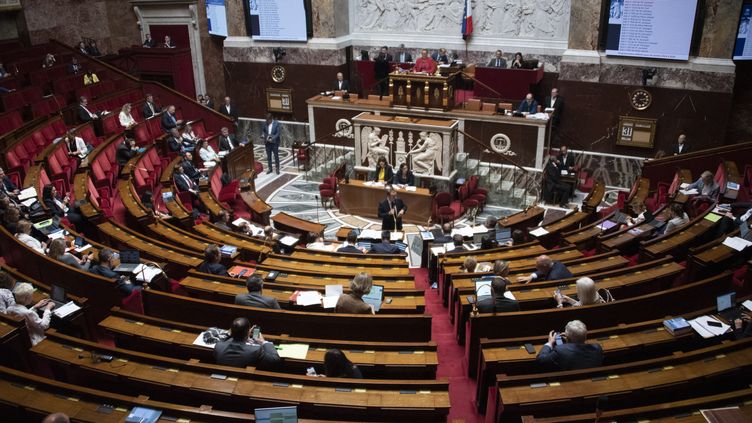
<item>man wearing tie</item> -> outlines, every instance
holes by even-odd
[[[445,48],[440,48],[437,52],[433,53],[432,58],[435,62],[443,64],[449,64],[450,62]]]
[[[164,131],[168,133],[174,128],[177,128],[178,125],[182,125],[182,120],[177,120],[175,112],[175,105],[171,105],[167,107],[165,114],[163,113],[161,121],[161,126]]]
[[[554,109],[551,115],[552,129],[556,130],[559,126],[561,113],[563,112],[564,104],[564,99],[558,95],[558,88],[552,88],[551,95],[545,98],[544,104],[544,108],[549,109]]]
[[[402,216],[406,213],[407,208],[402,200],[397,197],[397,193],[395,189],[389,188],[387,192],[387,198],[379,204],[378,211],[378,215],[382,220],[382,230],[389,231],[397,230],[402,231]]]
[[[143,106],[142,111],[143,119],[147,119],[155,115],[161,111],[158,105],[154,102],[153,97],[150,93],[146,95],[146,100]]]
[[[405,51],[405,49],[404,44],[400,44],[399,48],[399,52],[397,56],[397,61],[401,63],[408,63],[412,62],[412,57],[410,53]]]
[[[234,121],[237,121],[238,117],[237,111],[231,103],[231,99],[228,95],[224,99],[224,104],[220,107],[219,112],[229,117]]]
[[[487,66],[490,67],[502,68],[506,68],[507,64],[506,60],[502,57],[503,54],[501,50],[497,50],[495,54],[495,58],[491,59]]]
[[[234,149],[238,144],[233,134],[229,134],[229,131],[227,127],[221,127],[221,133],[219,139],[219,146],[220,152],[224,151],[228,152]]]
[[[86,123],[98,118],[99,116],[91,111],[88,106],[88,100],[85,96],[80,97],[80,101],[78,109],[78,118],[81,123]]]
[[[680,155],[689,152],[689,147],[686,143],[686,135],[684,134],[680,134],[677,140],[677,144],[673,147],[673,155]]]
[[[274,155],[274,159],[276,166],[276,174],[280,173],[279,155],[280,133],[280,125],[278,121],[274,120],[271,113],[267,113],[266,120],[266,124],[264,125],[262,137],[265,142],[265,147],[267,155],[268,168],[267,172],[272,173],[272,155]]]
[[[344,91],[346,92],[349,91],[349,81],[343,79],[343,75],[340,71],[336,75],[336,79],[334,91]]]
[[[383,46],[380,51],[379,55],[375,58],[374,69],[375,77],[378,82],[380,95],[387,95],[387,91],[388,83],[387,78],[390,71],[390,62],[393,60],[391,54],[388,53],[388,47]]]

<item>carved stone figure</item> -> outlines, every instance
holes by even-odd
[[[425,131],[419,134],[420,138],[416,144],[415,150],[411,151],[412,162],[412,166],[414,173],[433,174],[434,164],[435,162],[439,171],[443,168],[441,161],[442,147],[442,142],[439,134],[434,134],[428,135]]]
[[[389,164],[390,150],[387,144],[388,135],[381,136],[381,128],[375,127],[369,134],[367,138],[367,150],[366,159],[367,157],[369,167],[375,167],[377,161],[380,156],[384,156]]]

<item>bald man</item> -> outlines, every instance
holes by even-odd
[[[522,277],[518,277],[517,282],[528,283],[532,281],[546,281],[570,278],[573,276],[566,266],[562,263],[552,259],[546,255],[541,255],[536,258],[536,271],[527,276]]]
[[[340,71],[336,75],[336,80],[334,86],[334,90],[337,91],[349,91],[349,81],[343,79],[343,75]]]
[[[523,101],[521,102],[517,111],[521,113],[525,113],[524,112],[532,114],[537,113],[537,109],[538,105],[534,98],[532,93],[528,93]]]
[[[66,414],[58,412],[59,413],[54,413],[47,416],[43,419],[42,423],[70,423],[70,419],[69,418]]]

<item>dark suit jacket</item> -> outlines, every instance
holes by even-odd
[[[267,342],[262,345],[254,344],[249,345],[244,342],[238,342],[231,339],[217,343],[214,348],[214,354],[217,364],[243,368],[241,367],[253,366],[263,368],[268,368],[273,367],[281,361],[272,343]]]
[[[561,177],[561,173],[559,167],[550,160],[546,165],[544,169],[544,174],[545,182],[547,187],[553,187],[560,182]]]
[[[156,47],[156,43],[154,39],[149,39],[151,40],[145,40],[142,45],[143,47],[147,47],[152,48]]]
[[[189,181],[187,181],[178,174],[176,172],[173,179],[179,191],[188,191],[188,190],[196,188],[195,186],[195,182],[194,182],[190,184],[187,182],[192,181],[188,176]]]
[[[199,265],[197,270],[200,272],[212,274],[225,276],[229,276],[229,275],[225,266],[219,263],[209,263],[205,261]]]
[[[679,148],[678,143],[674,145],[672,150],[672,154],[684,154],[689,152],[691,150],[690,149],[689,145],[685,142],[683,145],[681,153],[679,152]]]
[[[161,124],[162,129],[166,132],[170,132],[171,129],[177,127],[177,120],[176,116],[172,115],[168,112],[164,112],[162,115]]]
[[[395,55],[397,61],[400,62],[411,62],[413,61],[411,53],[407,52],[403,52],[405,53],[398,53],[396,57]]]
[[[348,246],[344,246],[337,249],[336,252],[341,253],[351,253],[362,254],[364,253],[355,246],[351,245],[346,245]]]
[[[160,112],[160,110],[159,106],[154,103],[145,102],[142,108],[142,114],[144,118],[145,119],[146,119]],[[150,103],[154,110],[153,114],[151,109],[149,106]]]
[[[265,143],[280,145],[280,125],[277,120],[273,120],[272,123],[271,134],[269,131],[268,125],[264,121],[263,127],[262,136]],[[270,141],[266,141],[268,137],[272,137]]]
[[[395,229],[395,217],[389,214],[390,208],[389,202],[386,199],[379,203],[378,212],[378,217],[382,219],[382,230],[391,230]],[[393,205],[397,212],[404,210],[405,212],[407,208],[402,200],[398,198],[396,198],[393,203]],[[400,217],[396,217],[397,227],[401,226],[402,218]]]
[[[218,111],[223,114],[230,117],[234,120],[238,120],[238,115],[237,110],[235,106],[231,104],[230,110],[228,112],[226,105],[222,104],[219,109]]]
[[[558,370],[564,371],[590,368],[597,367],[602,365],[603,357],[602,347],[598,344],[594,344],[564,343],[564,344],[556,346],[553,349],[547,344],[543,346],[536,359],[538,363],[553,371]]]
[[[560,116],[564,108],[564,100],[561,96],[557,96],[556,100],[553,106],[554,110],[551,117],[553,126],[558,126],[559,120],[560,120]],[[551,101],[551,97],[547,96],[542,106],[544,110],[550,107]]]
[[[449,64],[450,62],[448,56],[445,54],[440,56],[438,52],[436,52],[431,55],[431,58],[436,62],[442,64]]]
[[[479,298],[477,302],[477,307],[480,313],[501,312],[511,312],[520,311],[520,307],[518,301],[509,299],[502,295],[494,300],[494,296],[487,295]]]
[[[519,106],[517,111],[521,113],[524,112],[533,113],[537,113],[537,106],[538,106],[537,102],[533,99],[531,103],[528,106],[527,101],[523,99]]]
[[[389,73],[390,69],[389,68],[389,63],[393,61],[392,55],[387,53],[386,55],[379,54],[375,59],[374,70],[376,78],[379,79],[385,78]]]
[[[1,181],[4,188],[6,192],[12,192],[19,188],[12,182],[8,176],[4,176]]]
[[[414,174],[410,171],[408,171],[407,176],[404,180],[400,172],[395,173],[393,179],[393,183],[413,186],[415,185],[414,180]]]
[[[335,81],[333,85],[333,90],[337,91],[340,90],[345,91],[349,91],[349,81],[347,80],[343,80],[342,83],[342,88],[339,87],[339,81]]]
[[[230,134],[226,137],[220,135],[219,140],[219,147],[220,151],[228,151],[232,149],[230,145],[230,141],[231,142],[233,147],[237,147],[238,143],[235,138],[234,134]]]
[[[182,146],[182,138],[176,138],[171,135],[167,138],[168,146],[168,147],[170,151],[175,152],[180,151],[180,150]]]
[[[499,59],[499,65],[497,65],[497,58],[493,57],[489,62],[487,66],[492,67],[507,68],[507,64],[506,59],[502,58]]]
[[[559,261],[554,260],[553,265],[551,269],[547,275],[540,275],[535,279],[536,281],[557,280],[566,278],[570,278],[573,276],[565,265]]]
[[[51,214],[54,216],[60,217],[64,217],[65,213],[63,209],[57,205],[57,203],[54,199],[50,198],[47,198],[43,200],[43,201],[49,212]]]
[[[187,160],[183,160],[181,163],[182,167],[183,165],[184,172],[188,177],[195,181],[199,179],[201,175],[198,169],[196,169],[196,168],[192,162]]]
[[[564,170],[568,170],[573,167],[574,167],[575,163],[575,158],[573,153],[569,151],[565,159],[563,155],[560,154],[558,157],[560,163],[559,165],[560,169]]]
[[[90,266],[89,272],[94,274],[108,278],[114,279],[119,278],[119,274],[115,272],[111,269],[107,267],[100,264]]]
[[[235,304],[240,305],[250,306],[259,308],[276,309],[281,309],[276,299],[274,298],[261,295],[259,292],[254,292],[252,293],[247,293],[237,294],[235,297]]]
[[[120,147],[117,148],[116,153],[116,159],[119,165],[123,165],[129,161],[129,160],[135,156],[136,152],[127,147],[124,142]]]
[[[371,248],[369,252],[379,254],[397,254],[401,253],[399,247],[395,245],[388,242],[383,242],[383,241],[379,243],[375,243],[371,244]]]
[[[92,121],[92,118],[89,112],[94,113],[95,113],[95,110],[92,110],[91,106],[87,106],[88,112],[84,108],[84,107],[79,104],[77,108],[77,116],[80,122],[82,123],[86,123]]]
[[[391,166],[387,164],[385,168],[385,176],[384,174],[385,183],[390,184],[391,184],[393,180],[394,174],[393,170]],[[376,169],[372,174],[371,180],[374,181],[378,181],[379,167],[378,169],[378,165]]]

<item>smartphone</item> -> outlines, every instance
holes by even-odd
[[[257,326],[253,328],[252,335],[252,339],[254,340],[258,340],[260,335],[260,327]]]
[[[81,247],[84,245],[84,241],[83,238],[79,237],[76,237],[74,243],[76,247]]]
[[[238,275],[238,277],[241,277],[245,275],[246,272],[247,274],[247,269],[242,269]]]
[[[561,334],[557,332],[555,335],[555,344],[558,345],[562,345],[563,343],[563,339]]]
[[[526,343],[524,346],[528,354],[535,354],[536,352],[536,351],[533,345],[529,343]]]
[[[722,324],[719,322],[712,320],[708,320],[707,322],[708,326],[718,327],[722,327]]]

